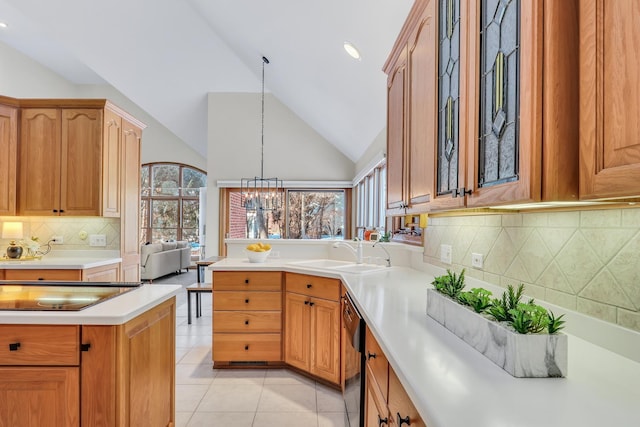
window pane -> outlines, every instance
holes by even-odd
[[[161,229],[178,228],[178,200],[152,200],[152,228],[157,229]]]
[[[199,200],[183,200],[182,225],[183,228],[194,228],[197,230],[198,226],[199,210]],[[183,238],[184,241],[184,235]]]
[[[145,196],[149,196],[150,194],[150,184],[149,167],[144,165],[141,169],[141,189],[142,193],[140,194],[144,197]]]
[[[154,165],[152,169],[153,177],[152,175],[153,195],[168,196],[178,196],[179,170],[179,165],[174,165],[160,164],[158,165]]]
[[[196,228],[183,228],[182,231],[182,235],[181,239],[190,242],[199,242],[198,235],[198,229]]]
[[[287,199],[288,225],[288,237],[296,239],[319,239],[341,237],[345,228],[345,198],[344,191],[307,191],[289,190]]]
[[[173,228],[175,229],[152,229],[152,240],[155,242],[161,240],[167,241],[170,240],[177,240],[177,229]]]
[[[184,167],[182,170],[182,180],[183,196],[199,196],[199,187],[206,187],[206,175],[201,172],[191,168]]]

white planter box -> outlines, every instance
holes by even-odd
[[[487,318],[445,296],[433,289],[427,289],[427,314],[510,374],[515,377],[563,377],[567,375],[568,337],[562,333],[556,334],[520,334],[500,323]]]

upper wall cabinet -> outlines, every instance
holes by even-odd
[[[388,63],[393,64],[402,56],[397,54],[398,47],[407,45],[418,21],[414,15],[428,14],[435,17],[425,45],[433,46],[430,52],[431,61],[421,61],[416,69],[410,68],[410,74],[424,74],[430,90],[421,103],[417,114],[410,114],[417,105],[408,101],[411,108],[405,116],[407,130],[431,128],[431,132],[409,132],[410,145],[424,146],[427,152],[416,160],[411,150],[405,150],[410,171],[421,165],[427,176],[418,185],[431,185],[424,208],[428,211],[556,200],[569,201],[578,200],[578,88],[578,6],[576,0],[558,2],[549,0],[417,0],[397,41]],[[388,129],[395,129],[393,121],[398,115],[389,113]],[[397,140],[389,137],[389,154]],[[410,176],[404,188],[412,188]],[[410,87],[407,91],[410,101],[413,93]]]
[[[434,2],[423,3],[419,2],[414,7],[403,30],[403,43],[397,44],[385,67],[388,77],[387,178],[387,206],[389,214],[400,214],[426,212],[433,190],[433,177],[432,170],[424,165],[433,164],[436,125],[435,118],[436,104],[432,95],[436,89],[436,59],[435,30],[437,25]]]
[[[580,5],[580,161],[580,192],[583,199],[634,197],[640,196],[640,69],[637,52],[640,48],[640,9],[637,1],[581,0]]]
[[[16,191],[17,169],[17,162],[18,116],[16,107],[0,104],[0,216],[16,215]]]

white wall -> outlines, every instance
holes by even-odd
[[[355,173],[359,173],[377,156],[381,153],[385,153],[386,156],[387,146],[386,148],[387,136],[386,134],[387,130],[385,126],[377,136],[371,143],[367,149],[356,163],[355,168]]]
[[[208,120],[208,189],[207,222],[208,226],[207,239],[207,255],[211,256],[217,254],[219,232],[218,228],[219,190],[216,186],[217,180],[239,180],[245,177],[260,176],[261,132],[261,112],[260,93],[210,93],[209,97]],[[354,163],[339,151],[272,95],[266,94],[265,99],[264,150],[264,178],[275,177],[286,180],[351,180],[354,175]]]

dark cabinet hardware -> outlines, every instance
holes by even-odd
[[[9,350],[12,351],[16,351],[20,348],[21,344],[18,342],[16,343],[10,343],[9,346]]]
[[[84,343],[80,345],[80,347],[81,351],[86,352],[91,348],[91,344],[87,343]]]
[[[453,198],[460,197],[465,197],[463,196],[468,195],[472,194],[473,190],[471,189],[465,189],[465,187],[460,187],[462,188],[454,189],[452,191],[452,196]]]
[[[249,284],[249,279],[245,279],[245,284]]]
[[[245,325],[249,325],[249,320],[245,320],[244,324],[245,322]]]
[[[42,277],[40,277],[36,279],[39,281],[42,281],[46,279]]]
[[[307,284],[306,286],[308,289],[312,287],[312,284],[308,283],[310,284]]]
[[[249,299],[245,299],[245,303],[249,304],[247,303],[249,303]]]
[[[304,304],[307,305],[309,304],[309,301],[304,301]]]
[[[384,425],[388,425],[388,417],[383,418],[378,414],[379,421],[378,423],[379,427],[382,427],[384,423]]]
[[[314,306],[316,304],[312,302],[309,302],[310,307],[311,306]]]
[[[249,345],[245,345],[245,350],[249,350]]]
[[[62,209],[59,210],[60,213],[64,213],[65,211]]]
[[[56,213],[59,211],[57,209],[53,209],[53,212]]]
[[[402,426],[403,424],[410,425],[410,416],[408,415],[404,418],[403,419],[398,411],[397,416],[397,421],[398,426]]]
[[[375,359],[376,357],[376,353],[372,353],[368,351],[367,354],[367,360],[372,359],[372,358]]]

